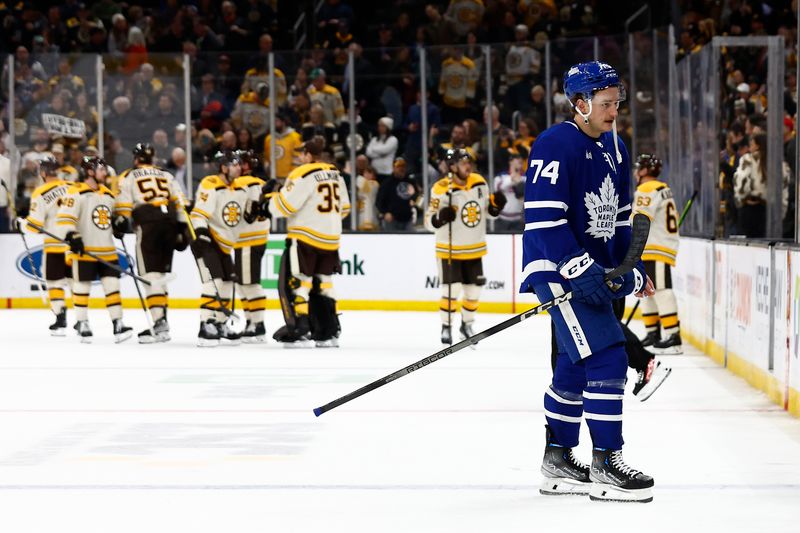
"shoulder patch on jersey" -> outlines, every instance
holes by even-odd
[[[482,175],[475,173],[471,173],[468,177],[466,185],[466,189],[470,189],[477,186],[484,185],[488,185],[485,179]]]
[[[210,175],[203,178],[199,186],[204,189],[214,190],[225,186],[223,180],[217,175]]]
[[[449,187],[449,178],[442,178],[435,183],[432,189],[434,195],[438,195],[447,194]]]
[[[642,184],[637,187],[637,191],[643,193],[649,193],[660,190],[667,187],[665,183],[658,180],[653,180]]]

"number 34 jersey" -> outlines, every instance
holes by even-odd
[[[289,175],[284,185],[277,194],[272,194],[269,206],[270,213],[275,217],[287,217],[287,238],[292,238],[323,250],[338,250],[343,218],[349,214],[351,206],[345,181],[336,167],[325,163],[308,163],[295,168]]]
[[[487,254],[486,237],[486,220],[488,212],[490,193],[486,180],[479,174],[471,173],[462,186],[446,177],[436,182],[432,188],[430,201],[425,220],[425,228],[436,233],[436,257],[444,259],[449,259],[451,237],[449,223],[437,228],[432,225],[431,219],[440,209],[449,205],[456,211],[455,219],[452,223],[452,260],[467,260],[479,258]]]
[[[195,228],[206,227],[223,252],[230,253],[231,249],[262,244],[266,243],[269,226],[268,221],[259,221],[249,225],[243,218],[249,201],[258,201],[261,193],[262,180],[248,176],[237,178],[230,184],[218,174],[204,177],[196,191],[196,202],[191,214],[191,219]]]
[[[666,183],[656,180],[652,180],[638,186],[634,196],[634,206],[637,211],[645,213],[651,220],[650,231],[642,259],[646,261],[660,261],[675,267],[679,239],[678,224],[678,215],[672,192]]]

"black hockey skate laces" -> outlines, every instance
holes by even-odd
[[[634,477],[642,473],[624,463],[621,450],[616,450],[618,451],[613,451],[610,458],[610,462],[612,466],[619,470],[622,474],[630,477]]]

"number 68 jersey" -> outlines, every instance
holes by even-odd
[[[115,198],[111,190],[101,185],[95,190],[85,183],[75,183],[68,190],[66,195],[62,198],[57,217],[57,225],[61,237],[65,237],[69,232],[76,232],[80,234],[84,243],[85,250],[107,261],[116,261],[117,255],[112,233],[112,211],[114,207]],[[86,255],[81,255],[79,260],[88,261],[97,261]],[[79,257],[72,253],[71,257]]]
[[[678,224],[678,215],[672,192],[666,183],[656,180],[652,180],[638,186],[634,196],[634,205],[636,211],[645,213],[651,220],[650,231],[642,258],[646,261],[659,261],[675,267],[679,239]]]
[[[284,185],[277,194],[272,195],[269,205],[270,213],[274,216],[287,218],[287,238],[295,239],[322,250],[338,250],[343,218],[349,214],[351,206],[345,181],[336,167],[329,164],[316,162],[299,166],[290,173]]]

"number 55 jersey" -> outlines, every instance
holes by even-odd
[[[275,217],[287,217],[287,238],[294,239],[319,249],[333,251],[339,249],[339,241],[342,229],[342,219],[349,214],[351,206],[345,181],[335,166],[329,164],[316,162],[299,166],[290,173],[285,184],[278,193],[273,195],[269,204],[270,213]]]

